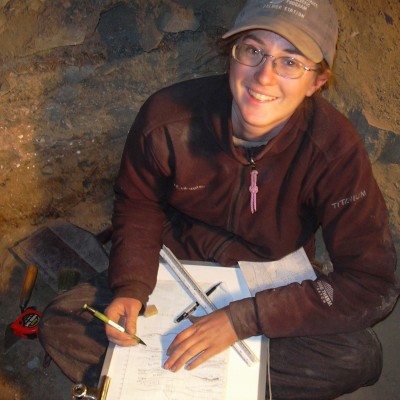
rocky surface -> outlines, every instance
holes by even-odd
[[[18,290],[11,289],[21,278],[21,272],[5,250],[19,239],[56,218],[61,217],[96,233],[109,224],[112,204],[112,184],[116,175],[125,138],[139,108],[148,95],[165,85],[188,78],[219,73],[225,70],[225,61],[218,56],[214,42],[230,26],[234,16],[245,1],[239,0],[0,0],[0,296],[18,296]],[[325,96],[357,126],[367,146],[378,182],[382,189],[390,211],[390,222],[397,249],[400,248],[400,209],[399,205],[400,167],[400,65],[398,61],[400,32],[400,4],[398,0],[387,0],[377,3],[370,0],[334,0],[340,21],[340,39],[335,67],[335,78]],[[10,393],[10,399],[47,398],[46,390],[57,385],[52,378],[38,385],[39,395],[30,398],[29,391],[22,383],[0,383],[1,393]],[[38,362],[35,347],[30,346],[30,367],[33,372]],[[44,289],[39,301],[45,302],[50,295]],[[9,318],[2,315],[2,327]],[[9,377],[14,371],[7,371]]]
[[[225,69],[225,64],[215,51],[215,39],[226,30],[243,1],[172,1],[60,0],[56,1],[36,0],[29,1],[3,0],[0,4],[0,102],[0,180],[2,195],[0,199],[0,229],[5,242],[9,233],[25,226],[36,227],[55,217],[78,218],[83,225],[97,230],[98,224],[82,209],[94,207],[96,216],[101,208],[102,224],[109,220],[112,184],[117,171],[122,147],[128,130],[140,106],[149,94],[165,85],[191,77],[219,73]],[[340,37],[333,84],[326,95],[341,111],[349,116],[358,128],[367,145],[375,171],[391,210],[391,222],[394,235],[399,239],[399,165],[400,155],[399,75],[398,50],[400,6],[398,0],[390,0],[381,8],[363,1],[336,0],[335,4],[340,18]]]

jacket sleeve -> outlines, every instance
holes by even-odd
[[[145,104],[139,113],[128,135],[123,152],[119,173],[114,187],[115,195],[114,208],[112,220],[113,230],[109,270],[109,283],[115,297],[130,297],[139,299],[144,305],[155,286],[159,262],[159,253],[161,245],[161,234],[165,218],[164,213],[164,204],[169,185],[169,172],[164,161],[158,158],[160,153],[157,148],[166,144],[158,142],[166,139],[163,134],[146,135],[151,117]]]
[[[320,222],[326,247],[334,267],[334,271],[328,275],[320,275],[316,281],[305,281],[301,284],[295,283],[284,287],[258,292],[255,297],[232,302],[227,309],[237,333],[240,339],[263,333],[270,338],[279,337],[340,333],[363,329],[374,324],[386,316],[394,306],[400,291],[399,281],[395,273],[396,263],[396,256],[388,226],[388,213],[381,193],[374,178],[366,150],[360,141],[338,158],[331,161],[324,167],[320,166],[321,172],[313,183],[307,199],[302,199],[315,214],[316,220]]]

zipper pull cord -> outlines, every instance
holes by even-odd
[[[257,172],[256,167],[254,159],[251,156],[250,160],[251,168],[251,184],[249,188],[250,194],[251,194],[250,199],[250,209],[252,214],[254,214],[257,210],[257,195],[258,191],[257,180],[258,170]]]

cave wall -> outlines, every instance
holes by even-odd
[[[168,84],[193,77],[219,73],[225,70],[225,63],[216,53],[215,40],[229,28],[244,0],[121,0],[0,0],[0,230],[3,246],[55,218],[65,218],[94,232],[109,224],[113,194],[112,185],[118,169],[121,152],[129,128],[141,104],[154,91]],[[391,228],[398,247],[400,235],[399,187],[400,183],[400,125],[399,76],[400,4],[398,0],[375,1],[371,0],[334,0],[340,22],[340,36],[334,72],[335,78],[325,96],[357,126],[367,146],[378,182],[382,189],[390,211]]]

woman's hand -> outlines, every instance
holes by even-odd
[[[129,346],[136,345],[138,342],[127,334],[136,334],[136,328],[137,318],[142,307],[142,304],[139,300],[131,298],[122,297],[114,299],[106,309],[104,314],[113,321],[125,327],[126,333],[121,332],[109,325],[105,325],[106,334],[109,341],[121,346]],[[121,323],[121,319],[125,320]]]
[[[193,324],[178,334],[167,350],[168,360],[164,363],[164,368],[176,372],[185,365],[187,370],[192,370],[210,358],[226,349],[236,342],[238,339],[228,316],[224,310],[218,310],[200,318],[188,317]],[[192,361],[189,361],[196,356],[199,356]]]

